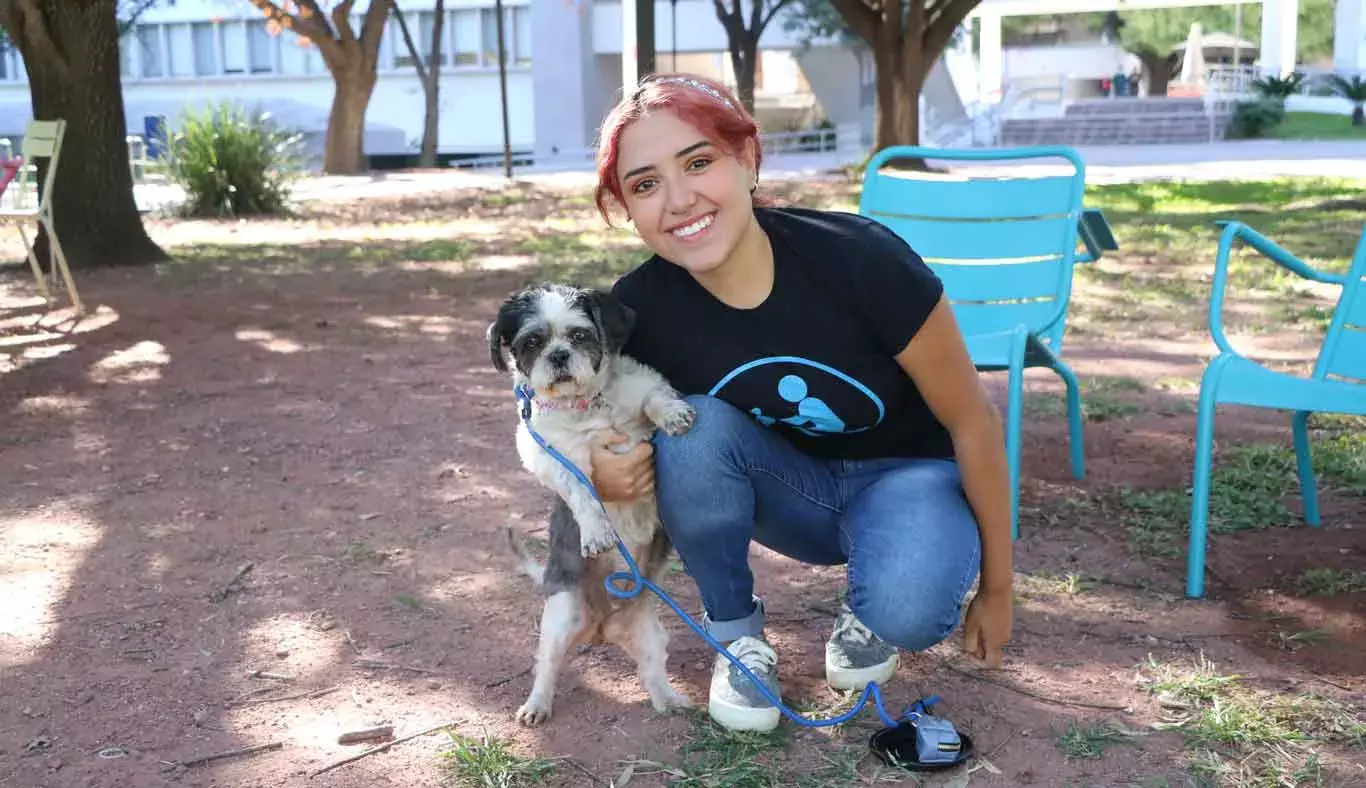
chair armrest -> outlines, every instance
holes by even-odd
[[[1077,256],[1075,261],[1079,263],[1090,263],[1099,260],[1106,251],[1117,251],[1119,246],[1111,227],[1101,209],[1084,209],[1078,223],[1078,235],[1085,247],[1085,253]]]
[[[1222,326],[1222,313],[1227,286],[1229,264],[1234,243],[1240,239],[1268,259],[1306,279],[1329,284],[1343,285],[1347,279],[1343,276],[1320,271],[1306,264],[1284,248],[1242,222],[1234,220],[1218,220],[1216,224],[1222,227],[1211,285],[1211,294],[1208,306],[1208,328],[1217,347],[1224,353],[1238,355],[1227,339]]]
[[[1231,228],[1234,234],[1265,257],[1305,279],[1326,284],[1344,285],[1346,280],[1345,276],[1319,270],[1305,263],[1290,252],[1255,230],[1243,223],[1231,220],[1220,220],[1215,223],[1229,231]]]

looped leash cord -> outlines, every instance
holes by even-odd
[[[605,578],[604,584],[608,593],[619,599],[634,598],[647,589],[651,591],[677,614],[691,629],[718,653],[724,656],[751,681],[761,694],[785,716],[797,725],[810,728],[828,727],[844,723],[859,713],[871,697],[881,721],[889,727],[898,726],[898,719],[891,717],[885,709],[880,689],[875,681],[866,685],[857,703],[848,711],[836,717],[823,720],[808,719],[792,711],[745,665],[709,634],[660,587],[642,575],[637,564],[622,541],[618,536],[617,547],[628,569],[612,573]],[[521,417],[533,439],[554,458],[568,469],[590,492],[605,512],[605,507],[590,479],[566,457],[549,444],[530,425],[533,393],[529,387],[520,384],[514,390],[521,404]],[[939,701],[938,696],[931,696],[914,703],[902,716],[902,720],[914,720]]]

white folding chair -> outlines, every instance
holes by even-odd
[[[10,184],[5,195],[7,204],[0,207],[0,225],[16,225],[25,246],[29,263],[33,271],[40,292],[44,298],[51,299],[51,292],[25,228],[30,222],[48,232],[49,276],[61,275],[73,305],[79,313],[84,309],[56,232],[52,209],[54,188],[66,124],[63,119],[49,121],[32,121],[27,125],[21,147],[23,165],[15,182]],[[35,201],[26,199],[29,188],[28,173],[36,170],[36,162],[42,159],[48,160],[41,188]],[[13,199],[8,199],[10,190],[14,192]]]

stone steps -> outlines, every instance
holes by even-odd
[[[1073,145],[1176,144],[1206,143],[1211,140],[1211,123],[1204,104],[1200,99],[1139,99],[1113,99],[1079,102],[1069,105],[1062,118],[1033,118],[1009,119],[1003,122],[998,144],[1009,146],[1055,144]],[[1214,139],[1222,139],[1228,124],[1228,112],[1215,112]]]

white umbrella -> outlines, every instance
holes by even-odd
[[[1202,27],[1200,23],[1196,22],[1191,25],[1187,40],[1179,78],[1179,82],[1186,85],[1194,85],[1204,82],[1205,64]]]

